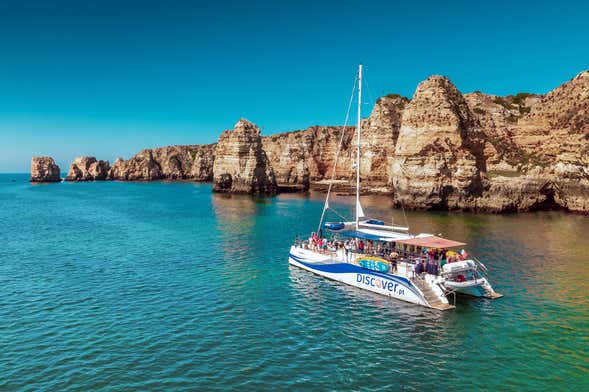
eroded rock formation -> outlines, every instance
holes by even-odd
[[[397,204],[415,208],[459,209],[483,211],[526,211],[538,209],[561,208],[573,211],[589,212],[589,70],[545,95],[522,93],[504,97],[475,92],[463,95],[446,77],[433,76],[419,84],[411,100],[397,95],[388,95],[377,100],[370,116],[362,121],[361,169],[363,190],[391,195]],[[173,180],[214,181],[214,190],[222,192],[265,193],[288,190],[324,189],[331,176],[334,162],[339,154],[335,177],[341,190],[352,190],[354,185],[355,127],[315,126],[302,130],[262,137],[258,128],[247,120],[239,120],[234,130],[222,132],[218,144],[199,146],[175,146],[144,150],[128,160],[118,159],[108,171],[107,179],[128,181]],[[79,163],[71,178],[104,178],[104,166],[82,169],[89,162]],[[31,178],[48,178],[50,162],[34,162]]]
[[[109,172],[110,166],[108,161],[98,160],[94,157],[77,157],[71,164],[65,181],[95,181],[106,180]]]
[[[432,76],[419,85],[412,99],[403,112],[400,129],[391,169],[395,198],[399,203],[416,208],[469,208],[473,201],[483,193],[483,182],[484,162],[482,158],[483,146],[479,124],[472,114],[464,98],[456,88],[446,77]]]
[[[276,193],[277,187],[274,173],[263,148],[259,127],[244,119],[240,119],[235,125],[233,130],[224,131],[219,138],[215,151],[215,157],[213,165],[213,190],[218,192],[261,194],[271,194]]]
[[[52,157],[33,157],[31,161],[31,171],[30,182],[61,182],[60,173],[60,169]]]
[[[215,144],[203,145],[173,146],[143,150],[133,157],[126,161],[121,158],[116,160],[109,172],[108,178],[113,180],[128,181],[176,180],[211,181],[213,177],[212,173]]]
[[[289,132],[263,137],[263,146],[274,170],[279,187],[294,186],[306,190],[312,185],[321,189],[320,182],[331,178],[340,140],[342,140],[335,176],[336,180],[353,181],[354,171],[352,167],[356,159],[355,140],[355,128],[315,126],[302,130]],[[362,122],[362,138],[361,161],[362,181],[367,183],[366,191],[383,193],[390,192],[390,166],[399,132],[402,112],[409,99],[396,95],[389,95],[379,99],[374,107],[370,116]]]
[[[314,126],[307,129],[268,136],[262,139],[263,148],[275,173],[277,183],[281,188],[292,187],[305,190],[309,188],[311,181],[319,181],[330,177],[337,151],[343,127],[326,127]],[[345,131],[337,171],[337,178],[348,178],[350,174],[349,165],[351,139],[353,135],[349,127]]]

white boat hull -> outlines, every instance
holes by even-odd
[[[342,262],[329,262],[331,257],[317,254],[313,252],[299,248],[292,247],[289,256],[289,263],[293,265],[329,279],[341,282],[356,287],[376,293],[408,302],[429,307],[428,304],[420,290],[408,279],[402,276],[382,273],[365,269],[354,264]]]
[[[468,295],[476,297],[498,298],[502,295],[495,293],[491,286],[485,278],[479,278],[474,281],[459,282],[449,281],[444,282],[444,286],[449,289],[455,291],[459,293]]]

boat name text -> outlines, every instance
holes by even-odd
[[[399,284],[392,281],[379,278],[373,276],[365,275],[358,273],[357,276],[357,282],[362,283],[366,285],[389,291],[395,293],[404,294],[404,289],[398,289]]]

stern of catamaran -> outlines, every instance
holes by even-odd
[[[444,285],[448,290],[477,297],[484,297],[494,299],[502,297],[499,293],[495,292],[485,275],[486,267],[475,259],[467,259],[445,264],[442,268],[442,275],[444,278]]]

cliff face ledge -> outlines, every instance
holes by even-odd
[[[247,120],[241,119],[236,124],[233,130],[224,131],[219,138],[215,151],[215,157],[213,165],[213,191],[218,192],[261,194],[272,194],[277,192],[277,186],[275,176],[263,147],[259,128]]]
[[[31,171],[30,182],[61,182],[60,173],[60,169],[52,157],[33,157],[31,161]]]
[[[65,181],[95,181],[106,180],[109,172],[110,166],[108,161],[98,160],[94,157],[77,157],[71,164]]]

